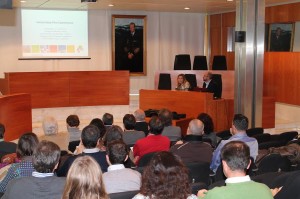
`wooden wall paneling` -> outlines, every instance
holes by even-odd
[[[85,72],[70,72],[70,106],[105,105],[129,105],[129,71],[87,71]]]
[[[265,23],[279,23],[286,22],[290,21],[289,12],[289,6],[287,5],[281,5],[277,6],[267,7],[265,11]]]
[[[36,108],[49,107],[64,107],[69,106],[69,72],[27,72],[23,73],[5,73],[9,76],[10,94],[15,93],[30,93],[32,100],[32,107]]]
[[[8,82],[9,81],[5,78],[0,78],[0,90],[3,95],[5,95],[9,93]]]
[[[211,69],[213,57],[216,55],[220,55],[221,53],[221,42],[220,42],[222,39],[221,30],[222,14],[216,14],[214,15],[210,15],[210,52],[210,58],[208,61],[208,65],[209,69]]]
[[[275,98],[273,97],[263,97],[262,118],[262,127],[265,128],[274,128],[275,126]]]
[[[6,130],[4,138],[6,141],[10,141],[18,138],[23,134],[27,132],[31,132],[32,130],[32,119],[31,98],[29,94],[14,94],[10,95],[0,96],[0,123],[4,123]]]

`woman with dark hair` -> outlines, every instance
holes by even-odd
[[[36,134],[30,132],[30,133],[23,134],[19,139],[16,152],[19,159],[21,159],[21,162],[12,164],[7,173],[4,179],[1,181],[0,186],[0,192],[4,193],[6,189],[6,187],[10,180],[21,177],[30,176],[31,176],[34,170],[32,162],[32,155],[38,144],[38,139],[36,135]]]
[[[189,184],[188,171],[180,159],[180,158],[174,155],[171,152],[163,151],[155,154],[150,162],[146,167],[143,173],[142,178],[142,185],[139,193],[132,199],[150,199],[154,198],[161,199],[197,199],[197,196],[191,194],[191,189]]]
[[[107,147],[110,142],[117,140],[123,140],[122,136],[124,135],[122,135],[123,131],[122,128],[117,125],[112,125],[108,130],[104,137],[103,136],[104,145]]]
[[[203,138],[211,140],[211,143],[214,148],[215,148],[220,140],[220,138],[216,136],[216,133],[214,131],[214,126],[212,118],[206,113],[202,113],[198,115],[197,119],[198,119],[203,122],[204,126],[204,131]]]
[[[98,164],[92,157],[88,156],[83,156],[75,159],[75,160],[72,164],[68,173],[62,199],[107,199],[109,198],[105,190],[102,176],[102,172]]]
[[[190,84],[186,79],[184,74],[179,74],[177,78],[177,86],[176,86],[175,90],[188,91],[190,88]]]

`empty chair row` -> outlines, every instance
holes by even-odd
[[[191,62],[190,55],[188,54],[181,54],[175,56],[174,66],[174,70],[191,70]],[[212,70],[227,70],[227,66],[226,57],[222,55],[215,55],[213,59]],[[206,56],[195,55],[193,65],[193,70],[208,70],[208,68]]]

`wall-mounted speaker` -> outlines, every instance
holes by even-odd
[[[246,31],[235,31],[235,42],[245,42],[246,36]]]

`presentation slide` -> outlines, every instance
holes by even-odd
[[[21,14],[22,18],[22,58],[59,58],[88,57],[88,20],[87,11],[47,10],[31,10],[23,9]]]

